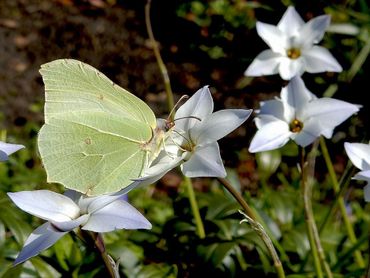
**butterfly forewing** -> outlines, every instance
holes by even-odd
[[[57,60],[44,65],[40,71],[44,81],[46,94],[45,113],[45,123],[39,132],[38,143],[40,154],[47,173],[48,182],[58,182],[69,188],[91,195],[96,195],[118,191],[131,183],[133,179],[140,177],[148,165],[149,150],[144,146],[152,139],[155,123],[155,116],[149,107],[141,100],[113,83],[105,76],[92,67],[75,60]]]
[[[102,73],[91,66],[76,60],[70,59],[61,59],[42,65],[40,70],[45,86],[45,123],[52,117],[57,117],[61,114],[65,114],[75,111],[101,111],[122,116],[149,124],[154,129],[156,125],[156,119],[154,113],[147,104],[137,97],[115,84]]]

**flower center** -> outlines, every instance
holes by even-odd
[[[181,149],[182,149],[188,152],[191,152],[195,149],[195,145],[191,142],[190,141],[181,145]]]
[[[301,52],[299,48],[292,48],[288,49],[286,53],[287,55],[290,59],[296,59],[300,57],[301,56]]]
[[[297,119],[295,119],[290,123],[289,128],[290,126],[290,131],[296,133],[300,132],[303,128],[303,123]]]

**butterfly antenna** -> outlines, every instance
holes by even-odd
[[[174,121],[185,119],[190,119],[188,118],[192,119],[195,119],[199,121],[200,121],[202,120],[198,117],[194,116],[187,116],[183,117],[177,118],[172,121],[176,122]]]
[[[174,121],[172,120],[172,116],[175,110],[184,99],[188,99],[189,97],[188,95],[184,95],[182,96],[181,96],[179,100],[176,103],[170,112],[169,116],[167,117],[167,121],[170,122]]]

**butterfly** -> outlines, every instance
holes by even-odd
[[[126,187],[142,175],[161,150],[164,139],[168,130],[157,126],[156,117],[148,105],[139,98],[114,83],[102,73],[93,67],[80,61],[72,59],[60,59],[41,65],[40,71],[45,87],[45,101],[44,112],[45,122],[39,131],[37,143],[42,162],[47,174],[47,181],[59,183],[68,188],[90,195],[97,195],[115,192]]]

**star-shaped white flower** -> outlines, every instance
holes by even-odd
[[[335,127],[340,124],[353,114],[359,111],[360,106],[339,100],[330,98],[318,98],[309,91],[306,88],[301,77],[297,76],[291,80],[287,86],[282,89],[280,98],[261,102],[261,107],[255,120],[256,125],[258,129],[250,144],[249,151],[253,153],[275,149],[279,148],[286,144],[290,139],[294,140],[298,145],[304,147],[310,144],[321,135],[327,138],[331,138]]]
[[[6,143],[1,141],[0,142],[0,161],[4,161],[8,160],[8,156],[17,151],[25,147],[23,145]]]
[[[104,195],[96,197],[86,197],[80,193],[72,190],[67,191],[64,195],[47,190],[37,190],[35,191],[24,191],[8,194],[12,201],[21,209],[35,216],[48,221],[33,231],[26,241],[23,248],[13,264],[15,265],[21,263],[37,255],[42,251],[50,247],[65,234],[78,227],[82,229],[100,233],[112,231],[119,229],[150,229],[152,224],[138,211],[132,206],[117,195]]]
[[[168,141],[172,140],[173,144],[169,143],[165,144],[165,152],[172,156],[182,158],[181,169],[184,175],[188,177],[226,177],[226,172],[220,154],[219,146],[217,141],[231,132],[242,124],[250,115],[253,110],[237,109],[227,109],[218,111],[213,113],[214,103],[207,85],[200,89],[178,109],[175,115],[175,126],[171,137]]]
[[[367,184],[364,188],[364,193],[365,201],[370,202],[370,183],[369,185],[370,179],[370,145],[362,143],[352,143],[346,142],[344,145],[347,154],[351,161],[355,166],[361,170],[353,177],[354,179],[366,181]]]
[[[302,75],[305,71],[311,73],[316,73],[328,71],[333,72],[338,72],[342,71],[342,67],[326,48],[315,45],[322,40],[324,34],[330,23],[330,16],[324,15],[316,17],[305,23],[296,11],[291,5],[286,11],[277,26],[260,22],[257,22],[256,27],[258,34],[270,48],[261,52],[250,65],[245,72],[245,76],[255,76],[270,75],[279,73],[284,80],[289,80],[296,75]]]

